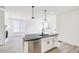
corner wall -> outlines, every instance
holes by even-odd
[[[79,46],[79,9],[75,9],[77,10],[73,10],[62,14],[57,15],[57,31],[59,34],[59,40],[63,41],[64,42],[68,43]]]

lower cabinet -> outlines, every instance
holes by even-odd
[[[25,41],[24,44],[24,52],[31,53],[42,53],[46,52],[51,49],[57,46],[57,37],[55,36],[51,37],[47,37],[37,40],[29,41]]]
[[[54,36],[53,39],[53,47],[57,47],[58,43],[57,36]]]
[[[41,52],[46,52],[54,47],[54,44],[53,39],[55,38],[51,37],[49,37],[41,39]]]

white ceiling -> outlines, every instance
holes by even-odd
[[[47,10],[47,14],[50,15],[55,14],[59,14],[69,11],[79,8],[78,6],[35,6],[34,8],[34,12],[36,15],[35,16],[39,14],[42,16],[44,15],[44,10],[46,9]],[[28,16],[28,15],[31,16],[32,11],[32,7],[30,6],[7,6],[6,9],[8,11],[12,11],[17,13],[20,14]]]

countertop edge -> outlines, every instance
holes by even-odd
[[[58,34],[55,34],[47,36],[42,36],[39,38],[28,39],[26,40],[24,38],[24,41],[34,41],[37,40],[48,37],[60,35]]]

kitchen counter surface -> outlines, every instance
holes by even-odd
[[[26,34],[24,38],[24,41],[31,41],[38,40],[44,38],[53,36],[57,36],[59,34],[49,34],[45,35],[37,34]]]

